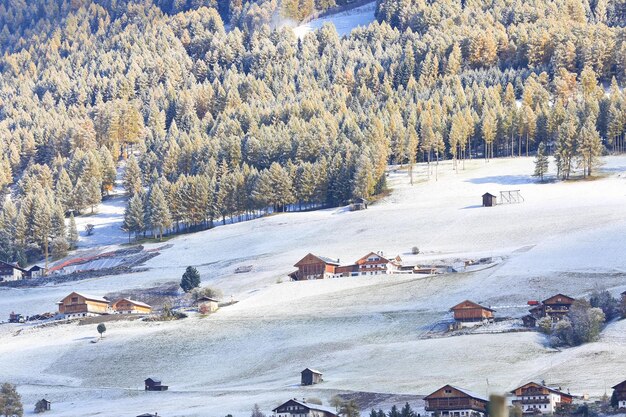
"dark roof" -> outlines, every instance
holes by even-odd
[[[46,269],[38,265],[34,265],[27,271],[31,272],[29,271],[36,271]]]
[[[159,384],[161,383],[161,379],[159,378],[150,377],[146,379],[145,382],[152,381],[154,383]]]
[[[495,312],[495,310],[483,306],[477,303],[473,302],[469,300],[466,300],[454,306],[450,309],[452,311],[456,309],[463,309],[462,306],[467,303],[471,304],[473,308],[480,308],[488,311]]]
[[[561,293],[558,293],[542,301],[542,304],[545,304],[546,302],[551,300],[552,298],[559,297],[559,296],[570,300],[573,302],[577,300],[576,299],[572,297],[570,297]]]
[[[219,302],[219,300],[215,299],[205,296],[203,296],[197,300],[198,302],[205,301]]]
[[[429,397],[446,388],[451,388],[460,392],[472,398],[477,399],[481,401],[488,402],[488,399],[484,396],[465,389],[450,385],[445,385],[427,396],[423,399],[429,399]]]
[[[574,397],[570,394],[563,392],[558,389],[555,389],[547,386],[540,383],[534,382],[529,382],[511,391],[513,394],[516,390],[521,389],[530,385],[533,385],[546,389],[551,392],[561,395],[570,397]]]
[[[158,417],[157,413],[154,414],[150,413],[145,413],[137,416],[138,417]]]
[[[307,371],[309,371],[315,374],[323,375],[321,374],[323,373],[319,371],[311,368],[306,368],[300,373],[303,373]]]
[[[0,265],[1,264],[14,268],[12,269],[17,269],[23,272],[27,272],[27,271],[19,266],[19,265],[6,262],[2,261],[0,261]]]
[[[482,195],[484,196],[482,197],[487,196],[496,197],[496,196],[488,192]]]
[[[325,412],[330,413],[334,415],[337,413],[335,409],[330,407],[327,407],[315,404],[297,400],[295,399],[291,399],[272,410],[274,412],[284,405],[290,402],[294,402],[299,405],[307,408],[311,410],[316,410]]]

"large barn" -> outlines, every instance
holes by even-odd
[[[480,322],[493,320],[495,310],[480,305],[474,302],[466,300],[449,309],[453,312],[455,320],[459,322]]]
[[[66,318],[84,317],[93,316],[110,313],[109,301],[101,297],[100,297],[73,292],[57,303],[58,307],[59,313],[65,315]]]
[[[565,393],[558,389],[551,388],[539,383],[531,382],[517,388],[511,392],[512,396],[512,405],[521,407],[524,414],[554,414],[558,407],[562,404],[572,404],[573,396]]]

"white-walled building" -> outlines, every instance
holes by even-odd
[[[551,388],[539,383],[530,382],[511,391],[510,402],[512,406],[520,406],[524,414],[534,414],[538,413],[545,414],[553,414],[561,404],[572,404],[573,396],[558,389]]]

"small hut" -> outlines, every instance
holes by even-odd
[[[369,201],[364,198],[358,197],[360,198],[355,198],[350,206],[350,211],[355,211],[364,210],[368,208],[368,202]]]
[[[38,401],[35,406],[35,413],[39,413],[52,410],[51,409],[51,402],[44,398]]]
[[[485,193],[482,197],[482,206],[485,207],[492,207],[496,205],[497,203],[496,199],[497,200],[496,196],[489,193]]]
[[[152,377],[145,380],[145,390],[148,391],[165,391],[169,390],[167,385],[162,385],[161,380],[157,378],[152,378]]]
[[[322,373],[316,370],[309,368],[307,368],[301,372],[301,385],[312,385],[317,384],[323,382]]]

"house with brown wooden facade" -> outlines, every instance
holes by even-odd
[[[567,404],[572,404],[573,400],[573,396],[558,389],[553,388],[534,382],[530,382],[511,391],[511,406],[519,406],[524,414],[554,414],[560,406]]]
[[[455,321],[466,323],[471,323],[487,321],[492,321],[494,318],[494,314],[495,310],[488,308],[469,300],[465,300],[450,309],[453,313]]]
[[[530,327],[534,327],[539,319],[546,317],[549,317],[553,322],[557,322],[563,319],[568,314],[572,304],[574,303],[575,299],[566,295],[559,293],[535,305],[529,310],[530,314],[522,318],[525,326]]]
[[[447,385],[434,392],[424,398],[425,404],[425,409],[429,417],[433,417],[437,416],[442,417],[446,416],[455,417],[484,417],[487,413],[488,398],[462,388]]]
[[[316,255],[309,253],[294,265],[298,269],[289,276],[295,280],[308,280],[330,278],[336,275],[336,269],[339,265],[339,260],[332,259],[327,257]]]
[[[152,311],[152,307],[145,303],[127,298],[123,298],[114,302],[111,306],[114,313],[119,314],[150,314]]]
[[[64,315],[67,318],[72,318],[94,316],[111,313],[112,311],[109,307],[109,301],[105,298],[73,292],[57,303],[59,313]]]
[[[613,391],[613,395],[614,395],[617,402],[617,407],[620,409],[626,409],[626,380],[612,387]]]
[[[272,410],[273,414],[273,417],[337,417],[336,409],[307,402],[303,400],[291,399]]]

